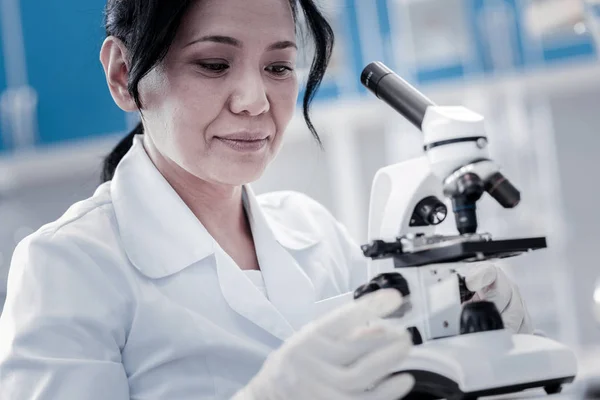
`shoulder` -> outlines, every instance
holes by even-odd
[[[91,231],[99,230],[103,227],[111,220],[112,208],[112,203],[110,193],[110,183],[108,182],[99,186],[92,196],[84,200],[78,202],[72,205],[66,210],[64,214],[54,221],[44,225],[36,232],[33,234],[31,239],[38,237],[50,237],[66,235],[70,233],[74,233],[82,228],[96,228]]]
[[[99,334],[105,328],[118,336],[119,344],[124,342],[124,328],[132,318],[135,290],[131,277],[122,266],[124,254],[120,249],[111,220],[110,201],[102,186],[93,196],[70,207],[59,219],[44,226],[21,241],[14,252],[8,273],[6,302],[3,313],[20,316],[15,332],[19,335],[27,335],[27,329],[35,329],[35,334],[48,332],[59,325],[61,329],[70,329],[78,325],[93,329]]]
[[[110,193],[110,187],[107,183],[101,185],[91,197],[74,204],[58,219],[43,226],[20,242],[15,249],[12,264],[32,264],[43,265],[49,262],[43,261],[53,259],[56,263],[58,259],[86,258],[88,266],[92,260],[101,260],[112,253],[106,249],[116,246],[117,231]]]

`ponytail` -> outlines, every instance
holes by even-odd
[[[132,146],[134,135],[143,134],[144,132],[142,123],[140,122],[126,137],[122,139],[104,160],[101,178],[102,182],[106,182],[112,180],[117,166],[118,164]]]

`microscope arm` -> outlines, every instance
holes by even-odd
[[[435,230],[435,225],[419,225],[411,224],[411,218],[416,206],[422,199],[433,195],[443,199],[443,194],[437,177],[433,175],[429,167],[429,160],[425,157],[420,157],[404,162],[388,166],[378,170],[372,183],[368,224],[368,236],[369,240],[383,239],[392,240],[399,236],[418,233],[433,234]]]

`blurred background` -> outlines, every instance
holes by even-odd
[[[522,192],[523,201],[515,210],[504,210],[491,201],[482,200],[479,213],[481,228],[496,237],[546,235],[549,249],[511,260],[509,272],[519,283],[538,329],[577,348],[585,365],[600,361],[600,324],[594,320],[594,290],[600,271],[596,250],[600,217],[594,210],[600,194],[600,129],[600,74],[599,51],[593,35],[600,19],[600,2],[577,0],[320,0],[338,35],[332,67],[313,105],[313,117],[326,147],[321,152],[303,123],[300,111],[289,128],[284,148],[264,177],[253,185],[256,191],[295,190],[308,194],[328,207],[348,228],[358,243],[365,243],[370,185],[377,169],[422,154],[422,134],[364,90],[358,81],[363,66],[380,59],[440,105],[464,105],[486,116],[492,155]],[[4,301],[7,274],[15,244],[42,225],[59,217],[72,203],[90,196],[99,182],[102,157],[137,123],[137,116],[125,114],[113,104],[97,57],[103,39],[102,20],[103,0],[0,0],[0,310]],[[304,75],[310,58],[309,47],[299,70]]]

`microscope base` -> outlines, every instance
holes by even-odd
[[[440,399],[457,400],[475,400],[482,397],[497,396],[519,392],[531,389],[543,388],[548,395],[561,393],[563,385],[571,383],[575,377],[569,377],[515,385],[490,389],[467,393],[462,392],[456,383],[441,376],[424,371],[406,371],[414,376],[417,382],[412,392],[403,398],[403,400],[436,400]],[[439,382],[438,387],[433,387],[428,382]]]
[[[402,363],[397,373],[406,372],[410,373],[415,377],[416,383],[412,393],[406,398],[425,400],[430,399],[469,400],[481,397],[519,392],[527,389],[544,388],[548,394],[559,393],[563,385],[572,382],[577,372],[577,363],[573,352],[566,347],[550,339],[532,335],[512,334],[506,330],[500,330],[462,335],[429,341],[414,348],[407,360]]]

